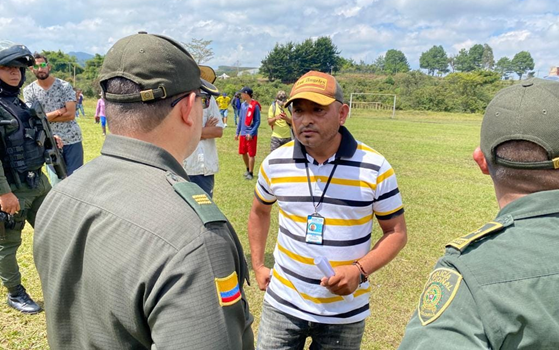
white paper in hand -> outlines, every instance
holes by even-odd
[[[323,257],[318,257],[313,260],[315,264],[324,275],[325,277],[329,278],[335,275],[335,273],[332,267],[327,259]]]
[[[313,260],[315,264],[324,275],[325,277],[329,278],[335,275],[335,273],[331,265],[328,260],[324,257],[318,257]],[[347,301],[352,301],[355,297],[352,294],[343,296],[343,298]]]

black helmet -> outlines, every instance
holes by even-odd
[[[26,46],[22,45],[16,44],[8,40],[0,40],[0,66],[22,67],[25,68],[34,64],[35,60],[31,52]]]

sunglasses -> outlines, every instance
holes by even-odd
[[[205,96],[199,91],[191,91],[180,97],[179,97],[173,101],[172,100],[171,107],[175,107],[181,100],[189,96],[190,96],[191,93],[193,93],[197,96],[195,97],[199,97],[203,98]]]
[[[35,69],[46,68],[48,64],[44,62],[42,63],[40,63],[33,65],[34,70]]]

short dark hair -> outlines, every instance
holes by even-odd
[[[519,193],[526,194],[543,191],[559,189],[559,169],[547,169],[543,170],[525,169],[517,169],[503,166],[503,165],[488,162],[488,166],[491,177],[496,185],[507,189],[511,189]],[[496,155],[500,158],[511,161],[524,162],[532,162],[545,161],[549,158],[546,150],[537,144],[532,142],[521,140],[514,140],[501,143],[496,149]]]
[[[149,102],[141,102],[121,103],[105,100],[107,122],[109,126],[111,133],[118,134],[127,134],[133,132],[137,132],[146,133],[156,128],[165,119],[172,109],[171,104],[171,98],[162,99]],[[128,79],[120,77],[115,77],[108,80],[104,83],[105,92],[121,95],[126,94],[137,93],[141,91],[141,87],[137,84]]]
[[[38,59],[42,59],[46,62],[44,63],[48,63],[48,58],[44,55],[41,54],[37,52],[36,51],[33,55],[36,61]]]

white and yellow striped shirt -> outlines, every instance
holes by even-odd
[[[279,206],[279,229],[277,243],[274,253],[275,262],[272,279],[265,296],[266,300],[278,310],[308,321],[330,324],[341,324],[361,321],[369,315],[369,283],[364,283],[356,290],[353,301],[348,301],[319,285],[323,275],[313,263],[315,257],[326,257],[334,267],[351,263],[367,254],[371,248],[371,234],[374,215],[379,220],[385,220],[402,214],[404,210],[394,171],[385,158],[373,149],[355,140],[345,127],[341,127],[342,141],[337,153],[323,164],[319,164],[309,155],[304,152],[304,148],[296,139],[272,152],[262,163],[254,195],[263,203],[271,205],[277,201]],[[305,243],[307,216],[314,213],[313,201],[310,194],[305,165],[307,161],[309,169],[310,180],[314,202],[318,203],[335,163],[338,163],[322,203],[318,207],[318,213],[325,218],[322,246]]]

